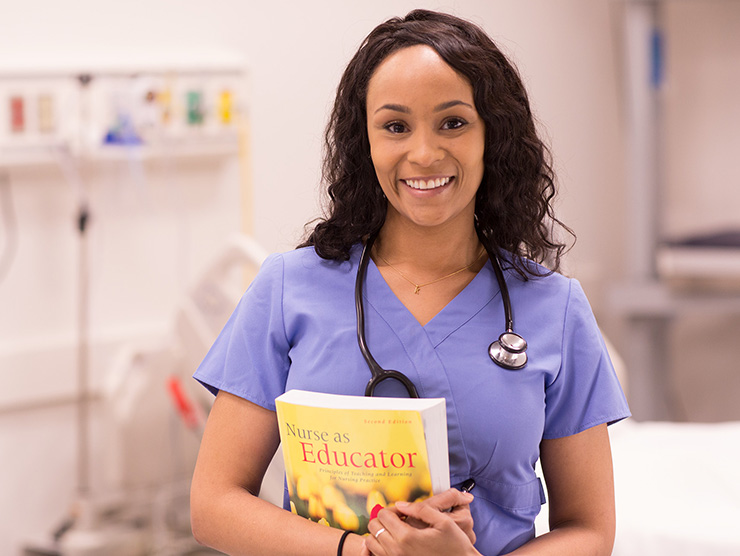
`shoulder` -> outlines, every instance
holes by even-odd
[[[542,324],[549,321],[563,324],[574,317],[580,320],[593,320],[591,306],[581,285],[577,279],[565,276],[556,272],[549,272],[547,269],[538,265],[537,271],[550,273],[540,276],[530,276],[525,280],[512,268],[505,268],[504,272],[512,303],[520,314],[525,313],[537,316],[536,320]]]
[[[567,300],[574,288],[582,292],[577,279],[566,277],[558,272],[552,271],[542,265],[530,260],[526,260],[525,265],[532,271],[525,280],[504,257],[502,264],[506,280],[510,290],[520,290],[528,295],[538,295],[563,297]]]
[[[279,259],[280,263],[283,267],[286,275],[291,275],[295,273],[316,273],[320,274],[345,273],[351,273],[356,267],[357,260],[359,256],[359,245],[353,248],[351,252],[351,257],[349,261],[337,261],[329,259],[324,259],[320,257],[312,246],[298,248],[293,250],[272,255],[268,260],[271,258]]]
[[[361,245],[352,249],[350,261],[337,261],[324,259],[318,256],[313,247],[304,247],[285,252],[272,254],[265,260],[255,281],[257,282],[266,281],[273,283],[278,282],[282,284],[284,288],[314,288],[318,286],[326,286],[340,282],[347,282],[349,277],[354,281]]]
[[[553,272],[544,276],[532,277],[525,281],[513,270],[508,270],[507,277],[512,304],[533,328],[533,332],[548,329],[553,333],[552,339],[557,343],[567,343],[573,340],[584,342],[586,337],[591,338],[594,347],[601,343],[599,328],[590,303],[579,281],[575,278],[567,277],[559,273]],[[565,349],[562,344],[560,349]]]

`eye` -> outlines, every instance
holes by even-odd
[[[405,125],[401,122],[396,121],[390,122],[382,126],[391,133],[394,134],[399,134],[405,132],[407,129]]]
[[[461,118],[454,117],[447,120],[443,123],[442,128],[446,130],[454,130],[459,129],[467,125],[467,121]]]

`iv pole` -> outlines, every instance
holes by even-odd
[[[90,521],[92,509],[89,505],[90,489],[90,455],[89,416],[90,412],[89,381],[89,259],[88,228],[90,217],[88,195],[79,163],[83,158],[80,145],[76,145],[80,151],[78,157],[71,150],[59,153],[59,162],[69,181],[74,184],[77,198],[77,211],[75,223],[78,237],[77,338],[77,366],[76,431],[77,435],[76,488],[77,499],[70,514],[53,533],[54,542],[58,544],[68,531],[82,522]],[[92,79],[90,74],[82,74],[77,77],[81,86],[80,119],[84,130],[88,115],[88,86]]]
[[[89,249],[87,231],[90,216],[89,212],[87,194],[83,180],[79,179],[77,229],[79,236],[78,297],[78,417],[77,423],[78,441],[78,454],[77,485],[78,495],[81,500],[87,498],[90,490],[89,477],[90,462],[89,421],[89,397],[88,393],[89,363]],[[91,76],[87,74],[79,75],[79,81],[81,85],[81,120],[83,129],[88,116],[87,111],[88,104],[87,87],[91,80]]]

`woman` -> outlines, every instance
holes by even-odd
[[[328,129],[324,172],[330,198],[328,217],[315,225],[303,247],[268,259],[195,376],[217,395],[204,436],[191,490],[193,534],[202,542],[233,554],[568,554],[610,554],[614,535],[614,507],[610,450],[606,425],[630,415],[593,317],[579,284],[556,273],[564,246],[553,239],[553,179],[546,149],[537,136],[527,97],[517,72],[483,31],[470,23],[446,14],[417,10],[402,19],[393,18],[373,30],[349,64],[341,80]],[[366,340],[381,367],[403,370],[423,396],[447,399],[451,485],[473,477],[475,498],[453,489],[422,502],[380,511],[365,539],[309,522],[256,498],[264,472],[279,442],[274,397],[291,388],[361,395],[370,374],[356,342],[354,287],[362,247],[370,241],[372,246],[364,287]],[[505,323],[502,297],[489,254],[501,258],[519,333],[530,341],[526,366],[518,372],[501,368],[489,358],[488,347]],[[549,492],[551,532],[535,539],[533,522],[545,497],[533,466],[540,457]],[[376,393],[382,395],[407,395],[400,385],[387,380]]]

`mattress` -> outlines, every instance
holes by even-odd
[[[617,514],[617,534],[613,556],[740,556],[740,422],[714,424],[639,422],[628,420],[610,428],[614,465]]]

